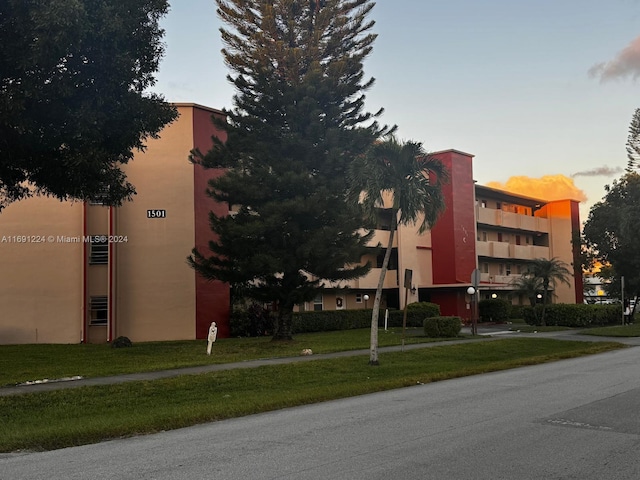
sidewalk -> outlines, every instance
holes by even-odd
[[[369,349],[362,349],[304,356],[287,357],[251,360],[241,362],[200,366],[158,371],[133,373],[106,377],[87,378],[65,381],[50,381],[46,383],[0,387],[0,397],[7,396],[50,391],[87,386],[108,385],[136,381],[149,381],[185,375],[194,375],[218,371],[253,368],[257,367],[354,356],[365,356],[369,354]],[[493,341],[501,339],[506,336],[521,337],[532,337],[532,336],[591,342],[598,341],[613,341],[633,346],[640,346],[640,337],[600,337],[585,335],[581,335],[575,331],[568,331],[548,332],[532,334],[509,331],[510,325],[479,326],[479,338],[405,345],[403,350],[410,350],[483,341]],[[380,347],[378,353],[397,352],[402,350],[402,346]],[[461,334],[470,334],[469,327],[463,327]]]

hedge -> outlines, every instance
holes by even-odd
[[[499,299],[487,299],[485,300],[481,300],[478,305],[480,318],[482,322],[504,322],[509,320],[511,312],[511,304],[507,300]]]
[[[292,322],[292,330],[293,334],[328,331],[369,328],[371,324],[372,309],[361,309],[357,310],[334,310],[294,312]],[[246,310],[233,311],[230,321],[231,337],[271,335],[273,329],[273,312],[269,312],[256,305],[253,305]],[[407,305],[406,327],[422,328],[424,319],[428,317],[438,316],[440,312],[439,305],[426,302],[420,302]],[[388,327],[402,327],[404,311],[389,309]],[[385,310],[380,310],[378,326],[384,328]]]
[[[461,330],[461,321],[460,317],[454,316],[447,317],[443,316],[437,316],[424,319],[423,326],[425,336],[432,338],[443,337],[447,338],[458,336]]]
[[[545,324],[549,326],[581,327],[602,326],[618,324],[622,321],[621,305],[599,305],[577,304],[552,304],[546,306],[545,313]],[[537,326],[541,325],[542,304],[534,307],[523,307],[523,318],[527,324]]]

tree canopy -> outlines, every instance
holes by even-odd
[[[368,33],[374,23],[366,19],[374,4],[368,0],[328,0],[320,2],[297,0],[278,2],[263,0],[217,0],[218,14],[228,27],[221,29],[224,45],[223,56],[232,73],[227,79],[235,86],[234,108],[228,112],[228,122],[218,124],[228,133],[226,142],[217,141],[209,153],[194,152],[193,160],[208,168],[225,168],[225,174],[210,182],[209,194],[217,201],[227,203],[233,212],[227,216],[210,215],[211,225],[218,238],[209,245],[210,252],[193,251],[189,263],[205,277],[240,285],[249,298],[277,304],[278,318],[274,339],[291,338],[291,317],[294,306],[313,299],[325,285],[362,276],[371,266],[359,264],[369,237],[360,230],[363,222],[357,205],[346,201],[347,173],[351,162],[388,130],[374,120],[381,112],[373,114],[364,111],[364,92],[373,85],[373,79],[364,81],[363,62],[371,50],[375,35]]]
[[[373,305],[371,328],[370,357],[369,364],[379,365],[377,350],[377,335],[378,319],[384,281],[393,247],[394,235],[398,225],[418,225],[418,233],[424,233],[427,229],[431,228],[446,207],[441,185],[449,180],[449,173],[441,162],[426,153],[421,143],[410,141],[401,143],[391,134],[387,139],[374,144],[365,155],[359,157],[353,162],[349,175],[350,182],[349,195],[353,202],[361,205],[365,215],[371,222],[375,222],[381,209],[390,209],[390,231]]]
[[[625,291],[630,295],[636,296],[640,295],[640,174],[630,171],[610,185],[605,187],[606,194],[602,201],[595,204],[591,209],[583,230],[583,236],[588,248],[592,251],[595,258],[612,267],[611,274],[611,286],[616,290],[620,284],[620,277],[625,276]]]
[[[134,149],[144,149],[144,139],[157,133],[177,116],[175,110],[158,95],[145,91],[156,82],[154,76],[163,53],[162,34],[159,19],[168,12],[168,0],[5,0],[0,3],[0,209],[13,201],[36,194],[42,194],[64,199],[88,200],[99,196],[107,203],[117,205],[136,192],[120,168],[132,158]]]

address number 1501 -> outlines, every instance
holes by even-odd
[[[166,210],[162,209],[164,210],[147,210],[147,218],[166,218]]]

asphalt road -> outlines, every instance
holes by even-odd
[[[151,435],[50,452],[0,455],[0,480],[39,479],[152,479],[156,480],[233,479],[325,479],[461,479],[526,479],[639,479],[640,470],[640,348],[634,347],[604,354],[435,383],[230,420]]]

